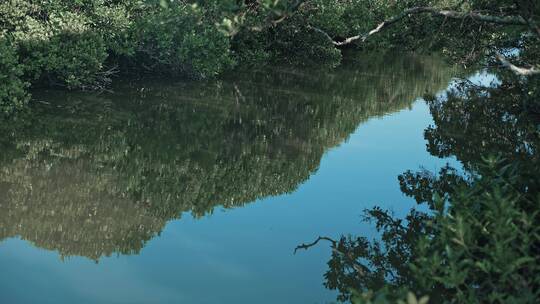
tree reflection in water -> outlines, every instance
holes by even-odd
[[[198,217],[212,213],[216,206],[228,208],[238,207],[260,198],[292,192],[315,172],[325,151],[343,142],[360,124],[368,119],[409,107],[416,98],[428,91],[437,91],[445,87],[454,71],[436,59],[391,56],[357,59],[368,73],[346,69],[327,71],[300,71],[289,69],[271,69],[232,75],[223,80],[208,81],[204,83],[136,82],[119,84],[112,94],[67,93],[55,91],[32,93],[35,99],[33,111],[21,124],[2,125],[4,137],[0,141],[0,239],[19,236],[39,247],[57,251],[63,256],[84,256],[97,261],[102,257],[114,254],[137,254],[149,240],[160,233],[167,222],[189,212]]]

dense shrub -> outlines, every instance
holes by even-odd
[[[332,273],[338,278],[331,287],[340,288],[350,295],[354,303],[394,303],[409,298],[423,298],[424,303],[537,303],[540,298],[539,288],[540,284],[538,257],[540,238],[538,211],[539,196],[527,197],[516,187],[523,181],[517,168],[502,159],[489,158],[481,166],[484,175],[470,179],[469,185],[456,188],[445,197],[436,197],[434,213],[411,212],[405,221],[392,218],[388,213],[381,210],[372,210],[368,214],[383,234],[383,244],[371,243],[365,238],[344,238],[340,240],[340,250],[353,253],[358,259],[366,271],[364,275],[351,272],[346,276],[338,270]],[[332,263],[346,267],[351,263],[334,255]],[[362,293],[344,289],[354,285]],[[533,164],[534,168],[539,169],[537,164]]]
[[[54,84],[74,88],[99,88],[114,66],[128,67],[144,71],[177,74],[195,77],[211,77],[233,67],[235,63],[254,64],[282,61],[294,64],[321,63],[338,64],[341,57],[340,50],[330,43],[327,37],[313,28],[320,28],[337,40],[370,30],[379,22],[410,7],[427,5],[468,10],[494,10],[508,3],[508,15],[516,13],[509,0],[495,5],[489,1],[476,1],[440,0],[436,1],[418,0],[397,1],[379,0],[338,1],[324,0],[294,1],[243,1],[227,0],[223,1],[93,0],[50,0],[46,1],[24,0],[12,0],[0,2],[0,26],[2,33],[12,39],[18,50],[19,61],[23,66],[24,78],[33,84]],[[457,60],[472,61],[486,54],[485,48],[489,46],[505,47],[528,46],[523,54],[533,59],[538,50],[527,52],[537,45],[536,41],[512,31],[502,31],[500,26],[475,22],[474,20],[452,20],[424,15],[402,20],[400,25],[380,33],[377,38],[370,39],[360,47],[374,47],[438,50]],[[538,7],[529,10],[534,13]]]
[[[28,96],[25,90],[26,90],[27,85],[21,78],[23,72],[20,65],[18,63],[18,59],[15,47],[6,39],[0,35],[0,119],[4,118],[23,108],[28,101]]]
[[[100,36],[94,33],[70,34],[64,34],[55,36],[51,39],[47,48],[47,53],[45,58],[46,64],[44,68],[47,75],[51,80],[65,85],[69,88],[86,88],[89,86],[99,86],[100,82],[106,80],[102,75],[104,62],[107,57],[104,41]]]
[[[425,134],[429,152],[436,156],[455,156],[463,165],[463,169],[443,168],[437,175],[424,170],[417,173],[407,172],[399,177],[401,190],[420,204],[428,204],[424,211],[411,211],[406,218],[396,218],[390,212],[377,208],[366,211],[366,220],[374,222],[381,235],[379,242],[360,236],[344,236],[334,242],[325,284],[328,288],[340,290],[339,300],[352,300],[356,303],[396,303],[402,299],[415,304],[418,296],[425,303],[537,303],[540,298],[540,268],[538,262],[538,254],[540,247],[539,179],[540,165],[538,147],[540,141],[538,108],[540,104],[537,79],[487,88],[464,82],[458,85],[444,97],[428,101],[435,125],[427,128]]]
[[[137,44],[135,60],[137,64],[141,64],[145,69],[153,71],[165,71],[178,74],[185,74],[197,77],[211,77],[220,73],[225,69],[230,67],[233,63],[230,53],[229,38],[219,32],[211,19],[207,20],[203,11],[194,5],[181,4],[171,5],[167,8],[156,7],[150,8],[150,12],[146,13],[136,20],[132,33],[132,38]]]
[[[113,2],[97,0],[77,1],[50,1],[39,3],[29,0],[13,0],[0,4],[0,20],[3,35],[10,38],[18,50],[19,62],[25,78],[35,85],[48,84],[60,85],[72,89],[102,87],[103,81],[108,80],[109,70],[120,63],[129,62],[131,67],[154,72],[181,74],[197,77],[211,77],[232,66],[233,62],[229,49],[229,38],[219,32],[213,19],[207,17],[203,9],[181,2],[173,2],[165,8],[152,1],[117,1]]]
[[[12,38],[19,51],[19,63],[24,72],[24,77],[35,84],[50,83],[73,88],[85,88],[94,86],[101,81],[100,77],[107,55],[107,49],[103,38],[93,27],[93,20],[83,12],[69,11],[70,7],[53,1],[42,5],[35,4],[31,1],[16,0],[5,3],[0,6],[2,21],[12,26],[6,26],[6,35]]]

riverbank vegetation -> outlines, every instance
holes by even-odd
[[[334,66],[340,63],[342,47],[428,51],[436,51],[446,55],[448,59],[466,65],[489,64],[500,49],[520,48],[521,52],[517,63],[537,64],[538,44],[533,29],[537,30],[537,8],[532,1],[488,1],[462,1],[440,0],[435,3],[417,0],[401,1],[333,1],[329,0],[291,1],[236,1],[105,0],[51,1],[11,0],[0,3],[0,108],[4,114],[10,115],[29,101],[28,90],[35,87],[58,86],[68,89],[99,90],[106,89],[116,74],[163,74],[200,79],[217,76],[238,66],[251,66],[279,62],[285,62],[298,65],[323,64]],[[363,33],[372,33],[364,37]]]

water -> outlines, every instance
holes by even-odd
[[[359,219],[363,209],[378,206],[391,209],[398,215],[404,215],[415,203],[400,192],[397,176],[407,170],[422,167],[435,171],[451,159],[437,159],[427,152],[423,131],[432,122],[428,107],[418,98],[427,92],[438,92],[446,87],[455,71],[436,59],[401,55],[368,57],[352,60],[337,70],[275,68],[238,72],[218,80],[203,82],[177,82],[170,80],[118,81],[111,93],[68,93],[54,90],[34,92],[35,107],[27,120],[19,125],[2,126],[0,145],[0,303],[326,303],[336,301],[336,292],[324,288],[323,279],[331,249],[324,244],[293,255],[294,247],[322,235],[335,237],[348,233],[376,237],[373,227]]]

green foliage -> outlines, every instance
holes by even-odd
[[[540,283],[537,253],[540,242],[539,214],[537,208],[540,201],[537,195],[527,199],[517,187],[523,181],[515,167],[500,159],[488,159],[481,165],[483,175],[474,179],[466,186],[457,187],[444,198],[435,196],[433,213],[413,211],[403,220],[393,218],[387,211],[376,209],[368,211],[366,217],[376,222],[378,230],[382,232],[382,243],[372,242],[363,237],[344,237],[339,241],[338,250],[348,254],[333,254],[326,277],[326,287],[341,290],[340,300],[352,299],[354,303],[395,303],[404,298],[408,291],[427,297],[431,303],[536,303],[540,297],[538,287]]]
[[[89,86],[99,86],[99,82],[108,80],[102,76],[103,72],[103,66],[107,56],[105,44],[101,36],[95,33],[74,34],[66,33],[51,38],[46,49],[44,72],[51,81],[65,85],[68,89],[77,88],[85,89]]]
[[[132,32],[133,38],[137,43],[136,55],[134,59],[139,64],[152,71],[163,71],[191,75],[198,77],[212,77],[231,67],[233,63],[230,53],[229,38],[219,32],[216,26],[207,20],[203,11],[196,6],[179,3],[170,5],[165,9],[160,7],[154,8],[149,8],[149,11],[136,20]]]
[[[540,202],[538,197],[527,198],[516,186],[521,182],[521,176],[514,166],[496,159],[487,159],[482,168],[483,175],[473,181],[471,186],[463,189],[458,188],[450,197],[451,202],[445,209],[441,198],[433,220],[432,228],[435,232],[433,237],[423,236],[419,238],[416,256],[410,265],[417,284],[416,290],[424,294],[437,289],[440,300],[451,299],[457,302],[479,303],[490,302],[534,303],[540,299],[540,279],[538,275],[540,268],[537,262],[537,250],[540,240],[539,216],[537,207]],[[436,295],[432,294],[433,302],[438,302]],[[531,164],[537,168],[537,164]]]
[[[405,219],[394,218],[388,211],[376,208],[366,212],[366,220],[374,221],[381,234],[381,242],[372,241],[364,237],[343,236],[337,243],[326,276],[326,287],[340,290],[340,300],[352,300],[356,303],[394,303],[407,298],[408,292],[424,297],[432,303],[536,303],[540,298],[540,267],[537,261],[540,245],[539,180],[540,162],[538,158],[538,146],[540,142],[537,87],[534,79],[523,83],[490,87],[479,87],[466,81],[458,85],[445,96],[428,102],[436,124],[428,128],[425,133],[430,153],[440,156],[455,156],[464,164],[465,174],[446,166],[436,175],[423,171],[416,173],[407,172],[399,177],[402,190],[421,204],[428,203],[429,212],[412,211]]]
[[[25,90],[27,85],[21,78],[23,72],[20,65],[18,63],[18,59],[15,47],[6,39],[0,35],[0,121],[4,118],[10,116],[17,111],[22,109],[28,101],[29,97]]]
[[[511,2],[439,0],[434,2],[419,0],[397,1],[377,0],[340,1],[319,0],[301,1],[138,1],[134,0],[112,1],[96,0],[74,1],[52,0],[41,2],[29,0],[13,0],[0,3],[0,21],[3,33],[12,37],[18,48],[19,56],[29,80],[49,80],[70,87],[90,87],[104,77],[103,71],[117,64],[129,63],[129,66],[145,70],[185,74],[193,76],[211,77],[233,67],[235,62],[246,63],[260,63],[279,61],[304,64],[308,62],[337,64],[341,53],[321,34],[313,30],[312,26],[324,29],[337,40],[368,31],[379,22],[413,6],[429,6],[462,10],[475,10],[508,14],[520,14],[535,21],[539,7],[522,0],[517,7]],[[518,46],[533,51],[538,44],[529,36],[522,36],[523,28],[481,23],[473,20],[455,20],[425,15],[403,19],[400,25],[387,30],[364,45],[370,47],[424,49],[441,51],[457,61],[472,61],[486,55],[485,49]],[[61,57],[56,50],[67,46],[71,50]],[[525,58],[533,58],[537,51],[523,53]],[[65,66],[58,66],[58,59],[69,61]],[[48,57],[50,51],[57,54]]]
[[[73,88],[84,88],[98,84],[102,79],[101,75],[107,55],[107,50],[103,38],[92,28],[92,20],[81,12],[70,11],[65,7],[54,1],[40,6],[30,1],[17,0],[4,3],[0,8],[2,23],[8,23],[6,34],[13,40],[19,51],[19,63],[25,74],[25,78],[33,82],[47,82]]]
[[[64,86],[70,89],[88,89],[103,88],[108,82],[114,67],[128,62],[130,67],[164,73],[179,74],[195,77],[212,77],[231,67],[234,62],[230,53],[229,38],[219,32],[212,19],[207,16],[206,11],[182,2],[172,2],[165,8],[150,1],[123,1],[113,2],[97,0],[87,1],[48,1],[39,4],[30,0],[14,0],[0,3],[0,24],[2,24],[2,35],[13,41],[14,47],[17,51],[19,69],[24,71],[24,79],[30,81],[33,85],[50,84]]]
[[[519,15],[536,20],[539,9],[537,5],[528,5],[522,0],[517,7],[509,1],[495,4],[490,1],[476,1],[466,2],[454,0],[425,1],[421,0],[396,1],[378,0],[337,1],[321,0],[297,1],[186,1],[128,0],[116,1],[94,0],[67,1],[61,0],[36,1],[32,0],[13,0],[0,3],[1,35],[13,43],[22,73],[21,78],[34,86],[57,85],[73,89],[103,89],[119,66],[121,72],[149,72],[203,78],[214,77],[239,65],[250,66],[279,62],[300,65],[322,64],[335,67],[342,59],[341,50],[333,45],[326,36],[313,28],[321,28],[336,40],[368,31],[381,21],[410,7],[428,5],[441,8],[449,7],[458,10],[470,10]],[[459,62],[485,61],[494,51],[516,46],[522,49],[521,57],[515,59],[517,63],[535,62],[539,51],[538,39],[531,35],[523,35],[525,28],[482,23],[471,20],[455,20],[426,15],[419,15],[404,19],[396,26],[382,32],[359,47],[376,48],[423,49],[438,51]]]
[[[341,52],[332,45],[320,42],[325,40],[320,34],[308,28],[304,18],[298,16],[294,16],[285,22],[279,24],[269,32],[271,42],[270,47],[272,56],[275,60],[307,65],[313,65],[314,63],[336,65],[340,63],[341,59]]]

